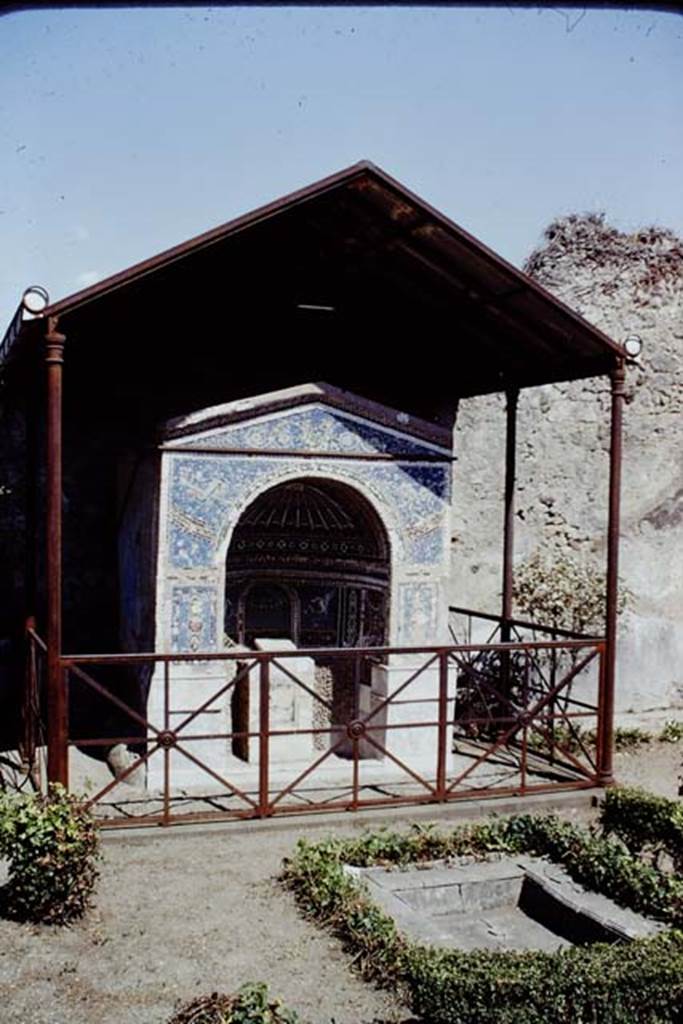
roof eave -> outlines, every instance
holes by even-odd
[[[53,303],[43,311],[44,316],[63,315],[116,289],[132,283],[189,255],[219,242],[274,215],[293,208],[301,203],[319,196],[368,172],[383,176],[382,172],[369,161],[361,161],[336,173],[248,212],[133,265],[90,286]]]

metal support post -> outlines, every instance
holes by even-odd
[[[436,782],[436,793],[439,800],[445,800],[447,793],[447,764],[448,752],[447,748],[448,726],[448,676],[449,658],[448,651],[442,650],[439,654],[439,687],[438,710],[438,736]]]
[[[501,640],[507,643],[510,639],[510,621],[512,615],[513,567],[514,535],[514,519],[515,509],[514,504],[516,473],[516,431],[517,423],[518,389],[506,391],[507,402],[506,409],[506,443],[504,517],[503,573],[502,586],[502,607]]]
[[[47,769],[48,782],[68,786],[68,712],[65,688],[65,680],[60,663],[62,632],[62,376],[65,336],[57,332],[57,317],[48,317],[45,339],[45,357],[47,376],[47,411],[46,496],[47,533],[46,538],[47,622],[47,715],[48,750]]]
[[[259,664],[259,803],[258,812],[260,817],[266,817],[270,812],[269,785],[270,696],[270,661],[265,657]]]
[[[510,643],[512,610],[514,538],[514,504],[516,473],[516,437],[518,389],[511,389],[506,392],[506,441],[505,464],[504,525],[502,600],[500,638],[503,643]],[[508,713],[511,684],[510,677],[510,654],[502,651],[500,667],[500,688],[503,699],[500,703],[499,714],[503,719]],[[499,730],[504,731],[508,724],[502,721],[499,724]]]
[[[622,423],[625,394],[625,365],[621,360],[611,373],[611,416],[608,534],[607,543],[606,627],[605,632],[606,642],[599,711],[601,720],[598,782],[604,787],[613,783],[613,744],[618,595],[618,569],[622,443]]]

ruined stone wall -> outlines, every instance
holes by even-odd
[[[683,706],[683,291],[683,244],[672,232],[656,228],[625,235],[608,226],[600,216],[572,216],[555,221],[547,230],[544,244],[529,259],[524,269],[555,295],[620,343],[631,333],[643,339],[641,366],[628,368],[624,434],[623,493],[620,577],[632,595],[631,606],[621,617],[618,674],[618,712],[653,718],[680,717]],[[605,378],[524,390],[519,401],[516,564],[538,550],[550,557],[605,563],[608,483],[609,383]],[[499,612],[500,593],[505,411],[501,395],[462,401],[457,419],[454,500],[452,600],[483,610]]]

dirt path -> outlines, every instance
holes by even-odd
[[[96,909],[86,923],[61,931],[0,922],[0,994],[4,1024],[151,1024],[166,1022],[178,1003],[212,991],[232,991],[248,980],[267,980],[273,992],[311,1021],[352,1024],[378,1017],[394,1022],[407,1019],[391,996],[364,984],[350,971],[347,959],[333,939],[302,919],[289,895],[274,881],[283,858],[293,848],[295,836],[289,833],[233,834],[224,830],[210,834],[167,836],[136,843],[124,840],[106,843]]]
[[[336,941],[300,917],[290,896],[275,881],[282,861],[305,828],[290,831],[238,833],[228,827],[208,833],[175,833],[141,841],[126,837],[106,841],[96,908],[84,923],[64,930],[27,926],[0,920],[0,1020],[10,1024],[165,1024],[178,1004],[215,990],[232,991],[247,980],[263,980],[306,1020],[319,1024],[368,1024],[376,1018],[393,1024],[410,1020],[410,1013],[391,996],[359,981]],[[620,781],[674,797],[683,744],[652,744],[633,753],[617,755],[616,768]]]
[[[630,751],[615,753],[614,764],[615,779],[622,785],[642,787],[653,793],[670,798],[678,798],[679,777],[683,774],[683,742],[671,743],[654,741]]]

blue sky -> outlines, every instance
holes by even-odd
[[[374,161],[518,266],[555,215],[604,209],[611,223],[627,231],[654,222],[683,232],[683,130],[683,17],[647,11],[522,10],[515,8],[199,8],[171,9],[24,11],[0,17],[0,236],[2,240],[0,324],[7,324],[26,285],[42,284],[54,300],[217,224],[365,157]]]

